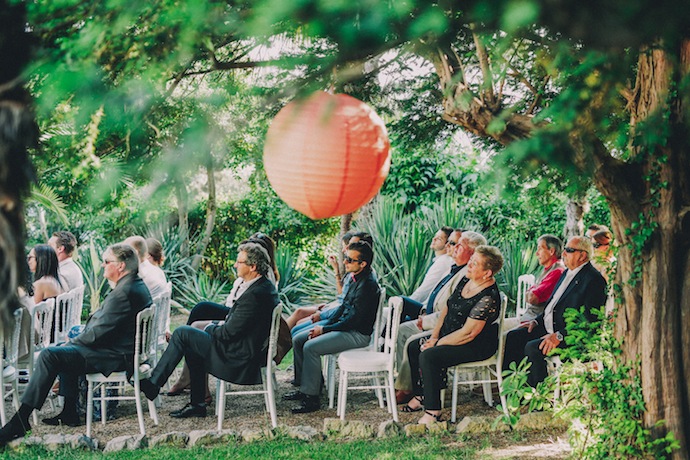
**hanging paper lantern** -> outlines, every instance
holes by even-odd
[[[267,134],[264,151],[264,167],[273,189],[291,207],[313,219],[320,219],[350,213],[360,208],[376,195],[388,174],[390,163],[390,146],[384,123],[368,105],[348,95],[317,92],[307,98],[291,102],[278,113],[272,122]]]

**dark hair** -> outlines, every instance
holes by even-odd
[[[56,252],[52,247],[46,244],[40,244],[33,247],[36,259],[36,268],[34,276],[34,280],[37,280],[47,276],[55,278],[61,287],[62,285],[59,278],[58,270],[59,264]]]
[[[56,231],[51,236],[57,238],[57,246],[63,246],[65,253],[70,257],[76,247],[77,243],[76,237],[72,233],[68,231]]]
[[[372,249],[373,247],[373,238],[369,233],[365,232],[357,232],[353,233],[352,237],[357,237],[361,241],[363,241],[369,244]]]
[[[119,243],[111,246],[106,249],[106,253],[109,250],[119,262],[125,262],[125,269],[130,273],[138,273],[139,261],[138,255],[135,249],[128,244],[123,243]]]
[[[452,232],[457,232],[462,234],[463,232],[467,231],[466,229],[462,228],[456,228],[452,230],[454,231]]]
[[[561,256],[563,244],[562,241],[557,237],[551,234],[544,234],[537,239],[537,242],[544,241],[544,243],[548,249],[555,249],[555,257],[560,260]]]
[[[148,251],[148,253],[156,264],[161,265],[165,259],[163,252],[163,248],[161,243],[157,239],[153,238],[146,238],[146,244]]]
[[[452,233],[453,233],[454,229],[448,226],[441,226],[439,230],[443,232],[446,236],[446,239],[448,239]]]
[[[260,232],[256,232],[250,237],[249,241],[258,243],[267,251],[269,258],[269,263],[275,276],[277,282],[280,280],[280,275],[277,268],[275,260],[275,242],[267,235]]]
[[[371,268],[373,260],[373,250],[370,244],[367,241],[362,240],[349,244],[347,250],[353,250],[359,252],[361,260],[367,263],[367,266]]]
[[[610,243],[613,239],[612,233],[608,230],[601,230],[596,233],[592,235],[592,240],[599,244],[610,244]]]
[[[341,238],[341,241],[347,245],[349,242],[353,235],[353,233],[351,232],[347,232],[343,234]]]

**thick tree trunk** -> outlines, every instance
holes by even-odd
[[[213,164],[213,159],[209,158],[206,169],[207,170],[208,190],[208,197],[206,209],[206,218],[205,227],[195,255],[191,265],[194,270],[198,269],[203,258],[203,255],[210,241],[214,227],[217,212],[216,193],[216,187],[214,174],[215,170]]]
[[[586,198],[571,198],[566,205],[566,221],[564,229],[564,241],[565,241],[574,236],[583,235],[584,231],[584,226],[583,219],[587,206]]]
[[[611,172],[601,168],[595,178],[598,187],[609,200],[613,229],[620,244],[617,281],[623,289],[616,319],[616,335],[623,340],[624,355],[628,361],[641,361],[641,375],[646,409],[644,422],[658,438],[672,431],[682,448],[674,453],[674,458],[686,458],[690,439],[690,354],[687,344],[690,327],[690,253],[688,239],[690,232],[690,171],[688,167],[688,154],[690,148],[684,102],[674,94],[682,78],[688,75],[690,41],[686,41],[675,50],[646,50],[640,54],[636,86],[630,106],[632,129],[660,115],[664,116],[669,135],[668,139],[662,139],[655,145],[632,146],[632,151],[642,168],[632,175],[632,170]],[[643,200],[639,195],[639,183],[644,183]],[[647,222],[639,223],[641,214],[646,216]],[[659,427],[654,424],[661,420],[666,423]],[[644,233],[650,232],[645,242]]]

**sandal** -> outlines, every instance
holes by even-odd
[[[433,414],[433,413],[427,410],[424,410],[425,414],[433,418],[435,420],[434,421],[430,423],[434,423],[433,422],[437,423],[445,421],[443,418],[441,413],[437,414]],[[426,423],[418,422],[424,424]]]
[[[412,408],[409,404],[409,403],[405,404],[400,410],[402,412],[407,413],[411,413],[421,411],[423,410],[423,400],[424,399],[419,396],[415,396],[411,399],[416,399],[422,406],[416,408]]]

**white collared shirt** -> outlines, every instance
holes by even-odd
[[[231,291],[226,300],[225,305],[231,308],[236,300],[243,295],[246,290],[254,283],[263,276],[259,276],[249,281],[246,281],[242,278],[237,278],[234,283]]]
[[[551,300],[545,308],[544,313],[544,326],[548,333],[554,333],[553,314],[555,306],[560,299],[567,288],[574,278],[584,266],[588,263],[587,262],[572,270],[568,269],[565,273],[565,277],[553,295]]]

